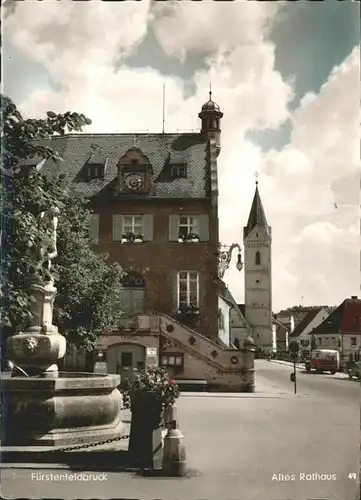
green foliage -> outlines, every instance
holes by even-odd
[[[2,117],[2,152],[3,162],[10,165],[12,169],[19,164],[19,160],[38,157],[43,158],[51,158],[55,160],[61,159],[57,151],[53,150],[48,144],[37,142],[40,140],[48,139],[55,134],[64,135],[65,133],[74,131],[78,132],[82,131],[82,127],[86,125],[90,125],[91,121],[82,114],[74,113],[68,111],[64,114],[56,114],[49,111],[46,119],[24,119],[10,98],[1,95]]]
[[[3,110],[2,123],[2,135],[3,147],[1,192],[2,240],[1,320],[6,335],[25,328],[30,317],[29,306],[32,299],[27,290],[26,283],[34,263],[33,247],[30,245],[43,237],[36,223],[36,215],[52,206],[57,206],[60,210],[57,247],[59,255],[54,264],[57,291],[54,309],[54,322],[70,341],[80,347],[90,349],[96,341],[99,332],[116,328],[122,314],[119,310],[120,285],[124,274],[119,264],[108,265],[106,256],[95,253],[88,236],[89,221],[91,213],[85,200],[76,198],[64,178],[59,176],[51,181],[34,169],[30,172],[25,171],[21,160],[33,158],[38,162],[43,158],[60,159],[58,153],[51,148],[51,135],[80,130],[82,126],[92,123],[85,116],[69,112],[62,115],[48,112],[45,120],[25,120],[10,99],[2,97]]]
[[[127,389],[123,393],[123,403],[125,408],[130,408],[131,400],[131,394],[135,392],[146,392],[151,391],[156,393],[156,398],[163,409],[170,405],[174,404],[180,393],[179,388],[173,378],[170,378],[167,372],[164,368],[150,367],[146,370],[138,374],[135,380],[131,381]]]
[[[323,308],[329,313],[330,313],[338,307],[334,306],[321,305],[309,306],[305,306],[300,305],[296,306],[293,306],[282,310],[277,313],[273,313],[273,315],[279,316],[289,313],[289,314],[301,312],[307,312],[316,309]]]

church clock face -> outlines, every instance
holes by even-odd
[[[133,174],[128,174],[125,179],[125,184],[128,189],[132,191],[138,191],[142,190],[143,186],[143,179],[141,175],[140,174],[132,173]]]

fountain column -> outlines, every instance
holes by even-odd
[[[56,244],[57,209],[52,208],[38,216],[41,237],[36,240],[34,266],[26,285],[32,298],[29,324],[25,330],[10,337],[7,342],[7,357],[13,364],[12,378],[1,380],[2,413],[3,419],[1,442],[4,448],[17,447],[20,454],[28,447],[35,446],[39,448],[90,443],[111,439],[117,439],[124,434],[124,425],[121,418],[122,396],[117,389],[120,382],[119,375],[59,372],[57,362],[66,354],[66,338],[59,334],[57,327],[53,325],[53,308],[56,291],[51,270],[51,260],[57,255]]]
[[[34,272],[28,279],[26,284],[31,298],[29,325],[25,331],[14,335],[9,338],[7,344],[8,359],[31,376],[58,377],[58,367],[57,363],[66,353],[66,339],[58,331],[57,327],[53,325],[53,309],[55,296],[57,291],[54,285],[54,279],[51,272],[51,262],[57,255],[57,229],[59,209],[52,206],[48,211],[41,212],[37,218],[38,228],[40,234],[35,245],[33,239],[28,244],[34,251]],[[15,368],[14,375],[20,375]]]
[[[52,324],[53,309],[53,305],[56,292],[53,281],[44,282],[39,278],[33,278],[29,283],[29,291],[34,300],[31,305],[30,310],[32,316],[30,320],[29,325],[25,331],[8,337],[7,346],[8,359],[21,368],[30,376],[53,377],[58,377],[58,367],[57,362],[65,355],[66,349],[66,338],[59,333],[57,327]],[[13,374],[19,377],[19,371],[14,368]]]

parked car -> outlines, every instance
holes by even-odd
[[[340,362],[339,355],[338,351],[334,350],[322,349],[316,349],[311,352],[311,357],[306,361],[305,366],[307,372],[311,372],[313,370],[317,373],[330,372],[333,376],[340,368]]]
[[[348,374],[350,379],[354,378],[354,377],[359,379],[360,381],[361,379],[361,361],[357,362],[355,362],[348,370]]]

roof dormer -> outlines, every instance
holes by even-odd
[[[149,159],[136,144],[136,138],[134,138],[134,143],[132,148],[128,149],[126,153],[118,160],[118,179],[117,194],[130,195],[149,194],[152,186],[152,176],[153,170]]]

